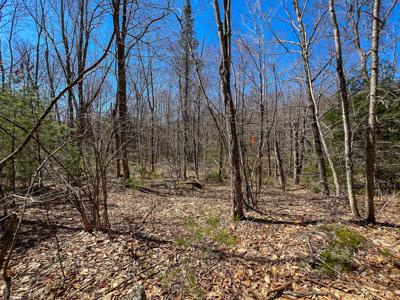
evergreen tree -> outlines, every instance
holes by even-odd
[[[180,93],[182,116],[184,129],[183,158],[183,176],[186,180],[187,174],[187,165],[188,161],[193,162],[193,152],[190,148],[189,141],[190,131],[190,127],[192,116],[193,101],[191,92],[193,63],[194,65],[193,57],[198,45],[198,43],[195,37],[194,26],[194,19],[192,15],[192,8],[190,0],[186,0],[183,11],[181,26],[180,40],[179,41],[182,53],[181,59],[182,63],[180,70],[180,80],[181,84]]]

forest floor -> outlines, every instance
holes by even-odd
[[[144,288],[147,299],[400,299],[400,202],[398,198],[381,197],[376,202],[378,224],[372,226],[352,222],[346,199],[324,199],[300,187],[291,187],[285,196],[275,188],[264,189],[258,206],[259,211],[246,211],[247,220],[237,222],[230,218],[230,192],[228,186],[215,183],[206,183],[202,189],[182,185],[177,187],[161,186],[142,190],[113,187],[109,196],[112,232],[91,234],[83,231],[78,215],[68,202],[53,203],[49,206],[29,209],[19,234],[11,264],[12,286],[12,299],[133,299],[138,287]]]

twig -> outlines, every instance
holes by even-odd
[[[157,206],[159,206],[159,204],[157,204],[153,205],[153,206],[143,219],[142,222],[143,223],[145,223],[147,219]]]
[[[58,260],[60,265],[61,272],[63,277],[63,287],[66,281],[66,276],[65,274],[61,256],[61,252],[59,240],[57,236],[55,226],[52,225],[50,220],[48,207],[47,209],[46,212],[47,219],[50,227],[54,234],[54,238],[56,243],[57,253]]]
[[[308,297],[316,295],[317,296],[325,296],[330,295],[326,292],[324,292],[313,290],[315,291],[283,291],[283,294],[286,295],[299,298],[302,297]]]
[[[378,213],[379,216],[387,205],[388,204],[393,200],[396,199],[397,196],[400,195],[400,192],[399,192],[396,194],[387,201],[385,203],[382,207]],[[398,197],[397,200],[399,199]]]
[[[187,249],[180,249],[179,251],[170,255],[164,259],[139,272],[138,272],[131,277],[121,282],[121,283],[107,291],[103,295],[96,298],[97,299],[103,298],[104,296],[109,294],[114,291],[118,289],[119,290],[125,286],[133,280],[138,276],[154,268],[170,259],[172,257],[181,253],[185,251]]]

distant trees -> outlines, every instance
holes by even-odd
[[[307,38],[307,34],[304,26],[303,15],[298,0],[293,0],[293,5],[296,12],[299,36],[299,44],[303,61],[304,71],[307,91],[308,107],[310,114],[312,131],[313,132],[315,151],[317,158],[321,188],[322,195],[329,196],[329,190],[327,173],[325,163],[325,155],[330,162],[332,173],[334,177],[336,192],[339,193],[340,189],[338,185],[338,181],[335,169],[329,157],[326,144],[323,137],[319,117],[319,110],[314,91],[314,86],[313,84],[314,80],[311,73],[310,60],[310,48],[312,41]],[[313,36],[319,25],[319,20],[316,25],[315,23],[311,36]]]
[[[90,0],[0,1],[0,207],[3,213],[0,223],[4,230],[6,243],[0,244],[0,264],[7,270],[6,256],[12,253],[11,237],[18,229],[17,223],[23,219],[24,211],[44,199],[67,199],[79,215],[85,231],[109,230],[113,221],[108,213],[109,183],[121,176],[126,186],[140,187],[155,177],[181,190],[181,183],[195,173],[197,179],[223,182],[228,172],[230,179],[232,217],[239,219],[245,218],[245,209],[255,209],[265,193],[264,187],[274,185],[286,193],[292,184],[304,186],[328,198],[331,187],[341,197],[341,183],[345,181],[352,217],[360,218],[356,197],[358,190],[366,188],[366,220],[375,223],[374,201],[377,189],[384,191],[400,188],[398,179],[400,152],[399,131],[400,105],[398,100],[400,82],[396,63],[397,53],[383,43],[394,44],[399,33],[383,34],[389,16],[398,1],[384,3],[378,0],[348,1],[344,7],[333,0],[323,2],[293,0],[284,2],[285,17],[278,18],[267,10],[265,0],[248,3],[249,13],[241,26],[232,26],[232,0],[216,0],[212,2],[218,36],[217,50],[205,38],[200,47],[194,27],[195,5],[189,0],[184,1],[182,11],[162,6],[160,1],[113,0],[109,2]],[[4,273],[9,286],[11,277]]]
[[[0,53],[1,97],[4,108],[0,115],[0,136],[1,198],[20,192],[22,186],[30,186],[30,180],[40,165],[34,184],[56,179],[80,213],[87,231],[108,227],[107,208],[107,175],[115,174],[127,183],[139,179],[167,176],[177,181],[184,180],[194,173],[198,179],[223,180],[229,169],[232,189],[232,214],[241,219],[245,209],[257,206],[264,186],[279,183],[284,191],[291,184],[303,184],[327,197],[331,188],[340,196],[340,184],[345,182],[353,217],[359,218],[356,196],[359,181],[367,179],[368,203],[368,220],[374,222],[373,201],[376,187],[397,171],[395,166],[381,168],[383,159],[390,156],[379,148],[379,141],[390,141],[391,146],[396,147],[393,126],[391,100],[397,96],[397,74],[392,62],[385,72],[383,62],[391,49],[379,49],[380,37],[390,39],[381,32],[394,5],[370,1],[349,1],[345,7],[332,0],[321,3],[310,1],[290,0],[291,10],[284,6],[293,32],[293,41],[282,38],[274,15],[269,15],[262,0],[248,4],[249,14],[243,27],[234,34],[232,30],[231,1],[212,1],[219,42],[217,51],[205,41],[200,48],[194,28],[194,8],[190,0],[184,0],[182,11],[157,5],[150,1],[112,0],[108,6],[96,0],[68,1],[40,1],[34,9],[24,1],[8,2],[0,0],[0,7],[3,17]],[[20,21],[32,27],[35,33],[30,40],[21,39]],[[45,147],[52,139],[60,148],[57,156]],[[358,73],[358,89],[352,89],[353,76]],[[365,116],[367,92],[369,101],[368,123]],[[360,132],[368,130],[367,146]],[[360,148],[368,152],[367,160],[361,155]],[[97,36],[101,34],[112,39],[108,42]],[[25,11],[27,18],[19,18],[20,10]],[[176,15],[180,27],[176,26],[172,13]],[[339,100],[340,112],[336,108],[336,94]],[[395,180],[390,180],[390,188],[397,186]],[[363,12],[373,10],[372,18]]]

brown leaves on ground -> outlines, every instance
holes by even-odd
[[[289,191],[285,197],[278,190],[265,189],[257,211],[247,211],[247,221],[234,222],[230,216],[229,188],[222,185],[207,184],[203,189],[176,189],[161,186],[156,188],[157,192],[115,189],[110,195],[110,219],[112,223],[112,230],[109,234],[101,233],[92,234],[83,232],[76,211],[67,203],[52,203],[50,207],[30,209],[20,231],[11,265],[13,299],[130,299],[138,286],[144,286],[147,299],[400,299],[400,232],[399,201],[391,201],[385,206],[387,199],[377,199],[377,211],[385,205],[384,210],[378,215],[378,220],[388,222],[370,226],[351,223],[347,202],[343,199],[323,199],[300,188]],[[329,235],[321,228],[321,224],[344,223],[350,229],[359,233],[367,240],[367,244],[353,258],[355,269],[348,273],[338,273],[332,276],[321,273],[317,266],[320,252],[329,244]],[[218,227],[234,237],[236,242],[232,246],[216,242],[206,236],[194,243],[184,222],[189,216],[198,227],[207,226],[207,217],[211,214],[218,216]],[[178,238],[188,243],[185,247],[177,243]],[[52,230],[46,216],[48,209],[50,223],[56,230]]]

